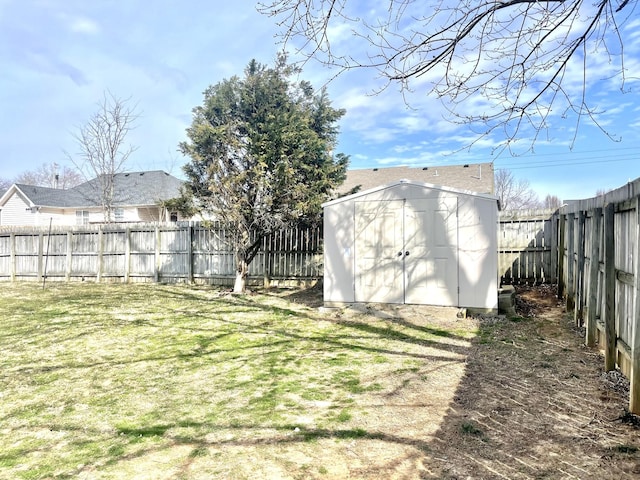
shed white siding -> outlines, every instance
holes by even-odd
[[[34,221],[33,225],[40,226],[48,226],[51,221],[52,226],[75,225],[68,216],[64,214],[64,211],[59,209],[42,207],[37,211],[32,213],[30,212],[26,212],[26,217],[32,216]],[[21,222],[15,225],[22,225]]]
[[[493,310],[497,308],[498,273],[497,268],[497,197],[437,186],[404,181],[372,189],[324,204],[324,299],[327,304],[365,302],[428,304],[465,307]]]

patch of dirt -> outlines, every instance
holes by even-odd
[[[317,445],[279,452],[281,457],[295,464],[294,453],[305,452],[307,465],[320,464],[326,469],[307,469],[303,478],[416,479],[640,479],[640,418],[627,412],[629,388],[627,379],[618,372],[604,372],[602,354],[584,346],[584,329],[576,329],[571,315],[564,312],[564,303],[557,298],[554,285],[517,288],[515,307],[518,317],[509,320],[503,316],[461,318],[456,309],[415,306],[365,305],[338,310],[333,316],[341,321],[363,321],[370,316],[421,328],[472,330],[478,327],[479,335],[471,343],[458,343],[464,363],[428,360],[426,355],[420,372],[429,372],[426,382],[401,385],[382,396],[372,396],[366,415],[354,418],[345,428],[354,435],[352,439],[319,439]],[[308,292],[278,293],[308,307],[317,307],[323,303],[321,286]],[[275,478],[298,478],[287,469]],[[358,429],[368,432],[361,438],[357,435]]]
[[[612,479],[640,478],[640,423],[637,416],[628,413],[628,381],[618,372],[603,372],[603,358],[599,353],[583,346],[584,333],[575,328],[571,316],[567,316],[552,287],[519,288],[517,292],[516,311],[529,318],[481,323],[480,334],[467,361],[467,371],[448,414],[434,438],[424,459],[428,472],[421,478],[456,479],[541,479],[545,478]]]

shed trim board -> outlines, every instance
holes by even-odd
[[[326,305],[350,303],[400,303],[451,306],[495,310],[497,306],[498,273],[497,268],[497,197],[410,181],[399,181],[335,200],[323,204],[324,212],[325,255],[324,298]]]

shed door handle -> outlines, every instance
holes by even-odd
[[[408,251],[406,251],[405,254],[405,256],[409,256],[410,252]]]
[[[401,250],[400,252],[398,252],[397,256],[400,257],[404,254],[403,253]]]

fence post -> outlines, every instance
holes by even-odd
[[[589,290],[587,298],[588,305],[587,306],[586,345],[592,347],[596,345],[597,325],[597,315],[598,289],[600,262],[600,235],[602,220],[602,208],[596,208],[592,211],[590,264],[589,275]]]
[[[130,230],[129,226],[125,230],[125,266],[124,279],[125,283],[128,283],[130,279],[130,271],[131,243],[131,239]]]
[[[193,250],[194,232],[194,228],[191,220],[189,223],[187,235],[187,251],[188,263],[187,267],[188,269],[187,276],[187,280],[190,284],[194,282],[194,265]]]
[[[558,237],[558,255],[557,259],[558,285],[558,291],[557,295],[559,299],[563,299],[565,290],[564,267],[565,234],[565,225],[566,221],[564,212],[559,214]]]
[[[16,277],[16,268],[17,270],[16,261],[17,257],[16,252],[16,246],[15,233],[10,233],[10,254],[11,282],[15,281]]]
[[[567,244],[567,287],[566,310],[568,312],[573,311],[575,307],[576,283],[575,270],[575,213],[568,213],[567,224],[568,225],[566,238],[565,240]]]
[[[630,412],[639,415],[640,413],[640,195],[635,200],[635,213],[636,221],[634,263],[633,313],[631,337],[630,341],[631,353],[630,395],[630,401],[629,408]]]
[[[66,265],[66,272],[65,277],[66,281],[70,280],[72,269],[72,245],[73,247],[72,236],[73,235],[72,231],[67,231],[67,242]]]
[[[615,206],[612,202],[606,205],[604,212],[604,262],[605,278],[604,285],[605,309],[604,313],[605,321],[605,372],[616,369],[617,351],[615,325],[615,291],[616,283],[615,260]]]
[[[585,250],[586,233],[585,230],[585,211],[580,210],[578,214],[577,257],[577,268],[575,285],[576,291],[576,304],[574,312],[574,319],[576,327],[581,327],[583,323],[584,295],[584,282]]]
[[[157,223],[155,226],[154,238],[155,238],[154,267],[155,265],[154,272],[154,282],[159,284],[160,278],[160,268],[161,264],[160,257],[161,235],[159,226]]]
[[[43,249],[44,242],[44,238],[43,233],[39,233],[38,236],[37,262],[37,274],[38,280],[42,280],[43,274],[43,270],[44,248]]]
[[[549,271],[550,279],[551,283],[558,283],[558,265],[556,261],[558,258],[558,244],[559,240],[558,235],[558,221],[559,215],[557,210],[551,217],[549,221],[550,235],[549,242],[550,246]]]
[[[262,243],[263,243],[262,249],[263,253],[262,263],[263,275],[263,286],[266,288],[270,288],[271,284],[269,272],[269,261],[268,244],[268,240],[272,235],[271,233],[267,236],[263,237]]]
[[[97,256],[98,254],[97,261],[97,275],[96,273],[97,282],[100,283],[102,279],[103,267],[104,242],[103,237],[103,233],[102,226],[98,226],[98,249]]]

